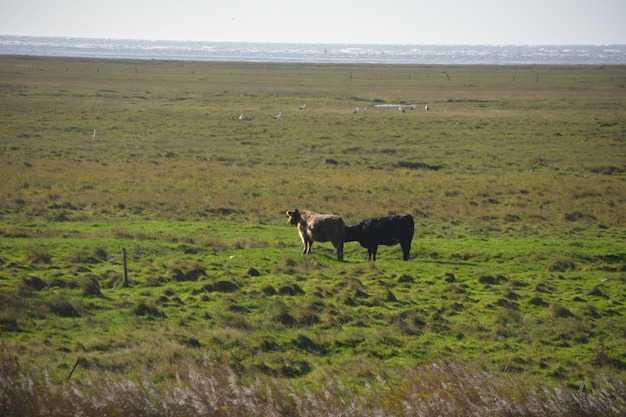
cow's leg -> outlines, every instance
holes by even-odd
[[[337,260],[341,261],[343,260],[344,250],[344,244],[343,240],[338,241],[340,242],[333,242],[333,244],[335,248],[335,252],[337,255]]]
[[[304,236],[302,235],[301,234],[301,239],[303,246],[302,255],[306,254],[307,246],[307,242]]]
[[[313,240],[307,239],[305,243],[305,248],[303,254],[311,254],[313,242]]]
[[[409,260],[410,251],[411,243],[409,242],[402,242],[401,245],[403,252],[403,260],[405,261]]]
[[[378,245],[375,245],[368,248],[369,260],[372,261],[376,261],[376,257]]]

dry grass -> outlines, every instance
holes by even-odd
[[[302,384],[295,380],[260,377],[252,381],[244,379],[230,368],[217,365],[207,356],[176,358],[167,371],[177,380],[175,384],[160,384],[140,377],[127,379],[108,373],[95,378],[75,378],[55,383],[45,374],[27,375],[20,371],[15,359],[3,352],[3,363],[0,375],[0,409],[4,416],[44,415],[51,416],[83,415],[170,416],[174,415],[197,416],[367,416],[430,416],[434,415],[477,416],[546,416],[581,417],[602,415],[608,417],[622,415],[626,397],[626,388],[621,381],[604,380],[602,386],[589,395],[582,389],[577,393],[536,385],[530,388],[507,376],[496,375],[453,363],[437,363],[388,375],[373,375],[362,387],[346,386],[328,370],[318,369],[315,384]],[[91,359],[84,358],[78,361],[77,369],[92,366]]]

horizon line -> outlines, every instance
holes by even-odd
[[[626,43],[401,43],[349,42],[344,42],[302,41],[298,42],[290,41],[253,41],[221,40],[200,40],[160,39],[112,37],[75,36],[59,35],[28,35],[0,34],[0,37],[24,38],[79,39],[122,41],[159,42],[201,43],[226,44],[238,43],[241,44],[267,44],[300,45],[304,44],[309,45],[368,45],[391,46],[464,46],[474,46],[472,47],[487,46],[493,47],[502,46],[526,46],[530,47],[553,46],[626,46]]]

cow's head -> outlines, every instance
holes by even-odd
[[[359,232],[360,230],[358,226],[349,226],[345,228],[344,235],[344,241],[347,242],[358,241],[360,238],[360,234]]]
[[[288,223],[291,225],[297,225],[301,219],[301,215],[298,209],[297,208],[292,211],[286,211],[286,213],[288,217]]]

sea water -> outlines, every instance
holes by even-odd
[[[14,55],[129,59],[258,62],[410,64],[455,65],[618,65],[626,64],[626,45],[379,45],[345,44],[254,43],[107,39],[48,37],[5,36],[0,36],[0,55]]]

